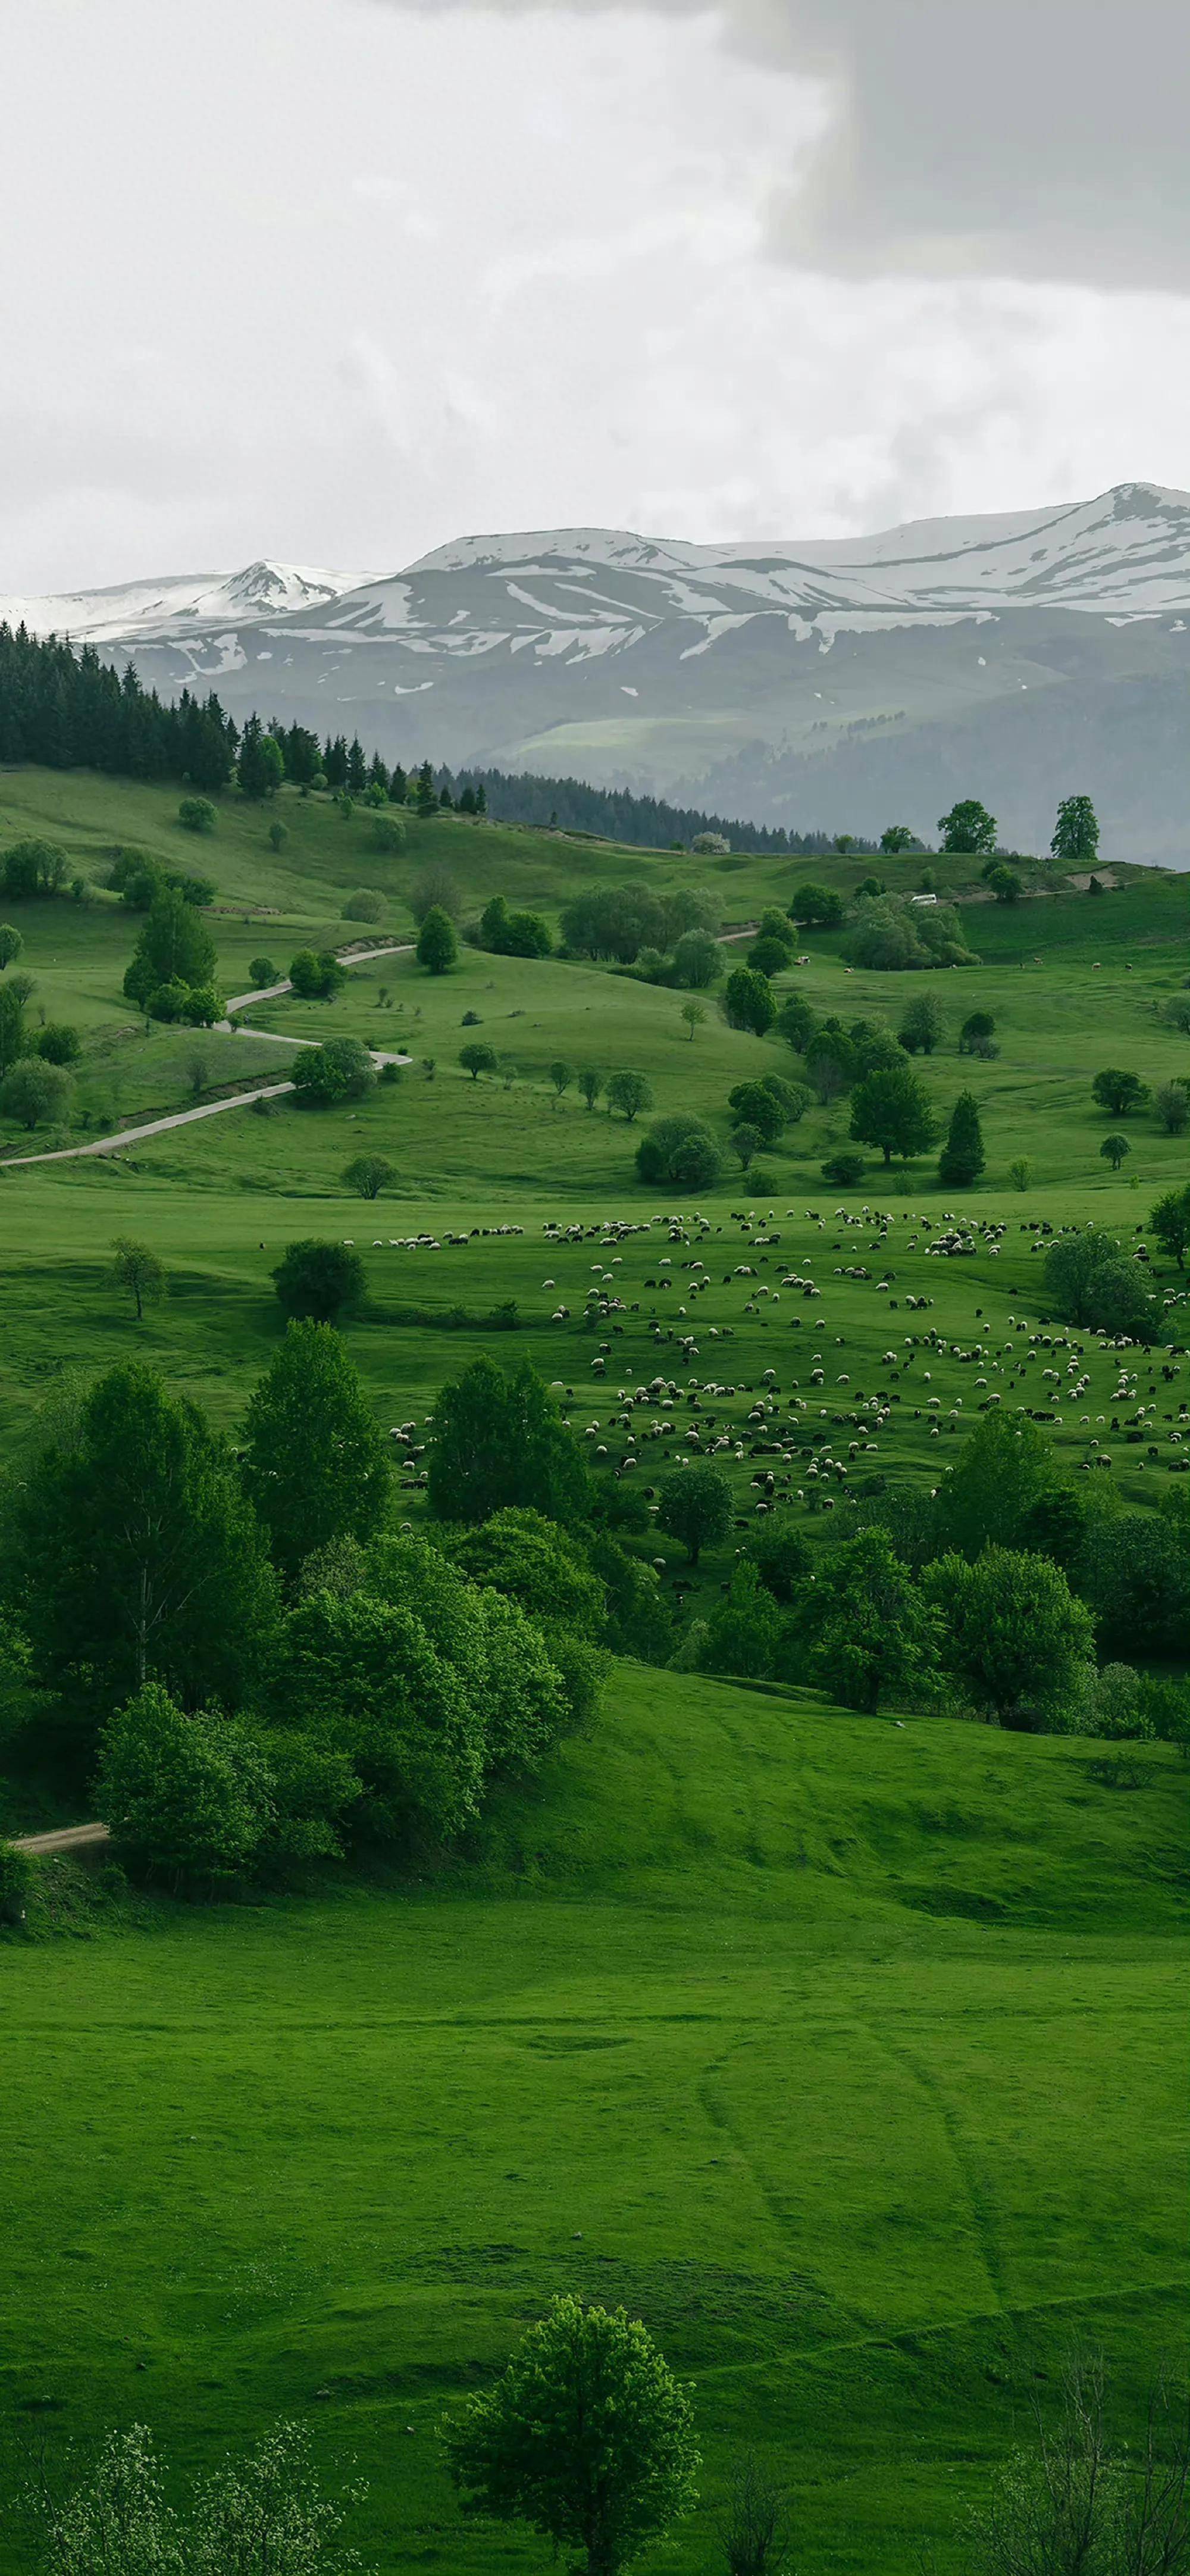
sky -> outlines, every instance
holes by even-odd
[[[0,593],[42,593],[154,574],[230,568],[260,558],[384,574],[462,533],[599,525],[707,541],[859,534],[913,517],[1050,505],[1135,479],[1190,486],[1190,12],[1180,0],[668,0],[649,6],[555,0],[171,0],[4,0],[5,224],[0,242]]]

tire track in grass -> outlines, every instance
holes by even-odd
[[[853,2019],[875,2049],[884,2051],[907,2075],[925,2097],[941,2126],[966,2199],[983,2268],[1000,2314],[1008,2313],[1012,2304],[1005,2277],[991,2200],[977,2172],[973,2150],[965,2134],[959,2116],[937,2078],[903,2039],[895,2039],[858,2012]]]

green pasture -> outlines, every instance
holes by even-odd
[[[151,1909],[123,1929],[4,1954],[9,2280],[3,2398],[21,2448],[139,2419],[183,2466],[202,2464],[282,2412],[309,2419],[328,2469],[356,2461],[371,2490],[357,2531],[370,2564],[475,2572],[546,2565],[530,2538],[459,2523],[434,2433],[445,2404],[493,2368],[552,2291],[573,2287],[641,2314],[694,2386],[706,2461],[702,2513],[655,2562],[692,2576],[713,2565],[713,2514],[733,2453],[754,2446],[792,2487],[802,2576],[909,2575],[932,2540],[941,2572],[961,2566],[961,2520],[1079,2334],[1106,2347],[1126,2414],[1153,2357],[1177,2350],[1183,2325],[1181,1980],[1173,1936],[1186,1776],[1164,1748],[1142,1749],[1143,1787],[1126,1793],[1095,1782],[1086,1746],[933,1723],[864,1722],[816,1702],[622,1666],[596,1732],[566,1749],[540,1790],[497,1807],[475,1852],[442,1879],[234,1909]]]
[[[311,2420],[328,2469],[356,2459],[371,2488],[359,2535],[368,2564],[470,2575],[546,2564],[528,2538],[461,2525],[439,2466],[434,2426],[560,2287],[627,2303],[695,2382],[707,2467],[702,2514],[653,2563],[698,2576],[714,2566],[713,2515],[734,2453],[756,2446],[793,2486],[800,2576],[916,2576],[923,2542],[958,2576],[963,2517],[1079,2336],[1105,2347],[1126,2409],[1185,2323],[1179,1925],[1186,1775],[1165,1747],[1136,1748],[1137,1788],[1111,1787],[1086,1742],[845,1715],[816,1698],[618,1665],[599,1721],[528,1795],[502,1797],[470,1850],[441,1872],[211,1910],[145,1903],[70,1917],[79,1936],[2,1946],[9,2297],[0,2393],[15,2431],[9,2485],[36,2444],[141,2419],[181,2465],[204,2463],[283,2412]],[[250,957],[349,940],[342,902],[364,884],[386,893],[382,934],[409,936],[413,879],[445,858],[471,912],[496,892],[550,914],[591,882],[715,885],[730,924],[814,875],[851,890],[872,862],[704,861],[444,818],[410,826],[399,858],[374,851],[370,815],[287,793],[268,811],[225,803],[209,840],[177,828],[177,790],[16,770],[0,773],[0,845],[32,831],[61,840],[94,889],[87,902],[13,905],[39,1012],[81,1031],[72,1126],[59,1137],[0,1124],[0,1155],[80,1142],[184,1109],[235,1085],[286,1078],[291,1039],[347,1034],[415,1059],[399,1081],[335,1112],[239,1107],[96,1158],[0,1172],[0,1454],[64,1375],[144,1356],[234,1433],[283,1327],[269,1274],[295,1236],[348,1238],[363,1255],[368,1301],[343,1331],[383,1424],[426,1423],[443,1382],[481,1351],[541,1368],[590,1457],[650,1488],[700,1422],[736,1490],[736,1530],[698,1569],[693,1607],[719,1594],[768,1474],[814,1541],[838,1535],[845,1489],[807,1476],[824,1449],[865,1480],[935,1482],[990,1399],[1042,1414],[1065,1462],[1144,1508],[1170,1491],[1190,1448],[1190,1364],[1177,1350],[1111,1351],[1044,1347],[1043,1228],[1096,1218],[1133,1240],[1159,1191],[1190,1178],[1190,1144],[1137,1113],[1119,1177],[1103,1161],[1092,1074],[1118,1063],[1154,1084],[1190,1072],[1190,1044],[1160,1014],[1190,972],[1190,881],[1138,871],[1101,900],[1065,891],[963,910],[979,966],[926,976],[849,973],[836,934],[811,934],[789,978],[819,1012],[891,1021],[923,990],[943,1000],[948,1035],[919,1071],[943,1120],[963,1087],[980,1101],[988,1168],[977,1190],[947,1194],[930,1158],[840,1193],[819,1166],[847,1138],[847,1104],[822,1108],[697,1203],[640,1187],[634,1126],[551,1086],[551,1063],[643,1072],[659,1112],[692,1108],[725,1136],[734,1082],[797,1065],[781,1042],[730,1031],[712,999],[692,1042],[676,994],[596,967],[463,954],[439,980],[401,956],[364,964],[331,1006],[282,999],[249,1013],[259,1034],[146,1029],[121,992],[139,921],[98,886],[118,846],[211,874],[223,988],[246,990]],[[160,1252],[170,1294],[139,1323],[109,1281],[112,1238],[127,1233]],[[344,1166],[365,1147],[385,1154],[398,1177],[374,1205],[345,1190]],[[997,1059],[959,1058],[958,1025],[975,1008],[996,1013]],[[1155,1262],[1173,1346],[1190,1340],[1185,1278]],[[677,1619],[691,1579],[676,1545],[646,1538]],[[456,1060],[471,1037],[492,1045],[501,1070],[473,1084]],[[972,1255],[936,1254],[953,1217],[976,1229]],[[973,894],[962,863],[933,862],[941,889]],[[875,864],[890,884],[915,885],[921,858]],[[401,1515],[423,1511],[416,1475],[402,1470]],[[604,1219],[649,1229],[599,1240]]]

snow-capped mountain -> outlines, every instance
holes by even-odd
[[[0,614],[93,640],[165,693],[213,686],[237,715],[252,709],[359,736],[394,757],[534,769],[660,792],[768,822],[868,831],[896,818],[928,833],[956,792],[983,796],[1019,847],[1047,841],[1058,796],[1077,789],[1096,795],[1115,854],[1190,863],[1190,493],[1130,483],[1089,502],[987,517],[923,521],[860,539],[697,545],[615,531],[572,529],[461,538],[388,577],[353,577],[259,563],[238,574],[143,583],[68,600],[0,603]]]
[[[322,606],[369,578],[368,574],[335,572],[260,560],[234,573],[169,576],[74,593],[42,597],[0,596],[0,620],[41,635],[56,632],[76,642],[131,642],[134,638],[163,636]]]

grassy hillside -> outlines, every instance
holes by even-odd
[[[203,2462],[282,2412],[310,2418],[328,2467],[355,2455],[372,2488],[360,2534],[369,2564],[470,2573],[544,2563],[527,2539],[460,2526],[435,2448],[442,2403],[495,2366],[550,2292],[569,2285],[632,2307],[694,2381],[708,2464],[702,2513],[655,2562],[697,2576],[714,2563],[713,2514],[733,2455],[757,2445],[794,2487],[800,2576],[910,2576],[925,2540],[958,2576],[962,2518],[1080,2333],[1105,2346],[1126,2407],[1184,2322],[1178,2010],[1186,1773],[1163,1746],[1128,1747],[1120,1779],[1093,1744],[920,1719],[861,1721],[816,1698],[619,1665],[599,1721],[528,1795],[500,1799],[470,1851],[415,1884],[382,1878],[254,1905],[63,1910],[82,1936],[0,1947],[15,2265],[0,2394],[21,2441],[143,2419],[181,2463]],[[0,1171],[0,1455],[9,1460],[62,1375],[147,1357],[233,1431],[283,1329],[269,1274],[295,1236],[347,1238],[363,1253],[369,1298],[344,1335],[383,1425],[428,1420],[442,1384],[480,1351],[535,1360],[595,1463],[654,1480],[698,1436],[733,1480],[736,1528],[692,1575],[675,1543],[649,1536],[675,1622],[718,1597],[767,1478],[816,1545],[839,1534],[844,1497],[904,1477],[929,1487],[996,1396],[1041,1418],[1069,1468],[1149,1509],[1190,1457],[1187,1279],[1155,1258],[1171,1347],[1121,1354],[1047,1320],[1044,1230],[1095,1216],[1138,1245],[1157,1192],[1190,1179],[1190,1147],[1145,1110],[1125,1122],[1132,1154],[1113,1177],[1090,1082],[1102,1065],[1190,1077],[1190,1043],[1162,1014],[1190,973],[1190,883],[1136,870],[1101,900],[1053,883],[1012,909],[989,903],[964,862],[932,862],[982,962],[931,976],[852,973],[836,933],[809,935],[791,984],[822,1014],[889,1019],[928,990],[948,1014],[943,1046],[915,1065],[942,1120],[963,1087],[979,1098],[988,1166],[976,1190],[944,1191],[933,1156],[841,1191],[819,1169],[848,1135],[848,1105],[815,1106],[750,1173],[673,1204],[635,1178],[636,1126],[552,1087],[552,1062],[643,1072],[658,1110],[694,1109],[725,1137],[736,1081],[798,1066],[783,1043],[729,1030],[713,1003],[691,1041],[677,993],[592,966],[463,955],[441,980],[399,955],[354,969],[335,1004],[262,1003],[238,1033],[149,1032],[121,989],[139,924],[100,883],[120,847],[211,873],[222,987],[247,990],[251,957],[347,940],[343,901],[360,885],[384,891],[383,934],[405,939],[420,870],[445,859],[470,913],[496,892],[549,914],[590,884],[715,885],[729,929],[814,876],[853,892],[870,862],[701,861],[440,817],[384,857],[366,816],[287,793],[267,812],[226,801],[210,840],[179,831],[176,790],[0,771],[0,846],[31,832],[63,842],[90,899],[13,905],[38,1013],[80,1029],[72,1121],[59,1135],[0,1123],[0,1158],[86,1142],[287,1072],[289,1039],[351,1034],[414,1059],[400,1082],[340,1111],[240,1107],[97,1157]],[[161,1253],[170,1294],[139,1323],[110,1283],[112,1238],[128,1233]],[[374,1206],[345,1190],[344,1166],[367,1145],[398,1172]],[[996,1014],[997,1058],[959,1058],[958,1025],[975,1008]],[[473,1085],[456,1060],[471,1035],[496,1049],[499,1074]],[[3,1786],[0,1826],[41,1821],[36,1788]],[[424,1513],[416,1464],[400,1472],[399,1514]],[[912,888],[921,855],[878,870]]]
[[[1087,1747],[939,1724],[863,1722],[815,1702],[621,1666],[598,1732],[564,1752],[542,1794],[498,1809],[473,1860],[442,1881],[254,1909],[148,1910],[139,1928],[5,1956],[9,2167],[14,2239],[3,2394],[16,2424],[78,2435],[135,2415],[192,2464],[282,2411],[309,2417],[328,2465],[354,2457],[372,2486],[361,2535],[383,2567],[532,2568],[540,2546],[460,2526],[435,2448],[442,2405],[498,2362],[523,2323],[560,2287],[629,2304],[694,2381],[707,2461],[703,2510],[666,2557],[685,2576],[710,2564],[713,2509],[733,2453],[756,2444],[793,2485],[802,2571],[916,2570],[921,2537],[954,2569],[961,2516],[1079,2332],[1107,2346],[1129,2403],[1148,2359],[1181,2334],[1180,2022],[1174,1902],[1183,1859],[1185,1775],[1164,1749],[1141,1749],[1142,1787],[1126,1793],[1094,1779]]]

